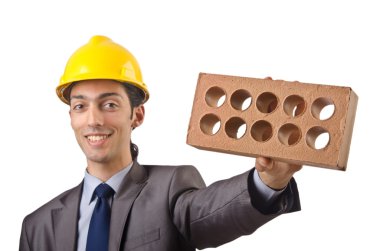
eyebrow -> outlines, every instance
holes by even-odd
[[[113,92],[109,92],[111,93],[103,93],[99,95],[96,99],[101,99],[112,96],[116,96],[121,98],[122,100],[123,98],[120,94]],[[74,95],[70,97],[70,100],[75,99],[89,99],[86,96],[82,95]]]

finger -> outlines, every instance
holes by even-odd
[[[293,165],[291,168],[293,172],[293,173],[297,172],[301,170],[303,166],[301,165]]]
[[[277,162],[277,166],[280,168],[293,175],[296,171],[297,172],[302,169],[302,165],[298,164],[283,162]]]
[[[273,164],[273,160],[269,158],[263,157],[258,157],[256,160],[256,167],[260,172],[272,169]]]
[[[262,172],[266,169],[256,160],[256,162],[255,167],[258,172]]]
[[[298,170],[302,168],[302,164],[291,162],[282,162],[283,166],[284,165],[289,169],[291,169]]]

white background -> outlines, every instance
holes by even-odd
[[[143,126],[134,131],[133,139],[139,146],[141,153],[138,161],[147,164],[192,164],[198,167],[207,184],[246,171],[254,165],[254,159],[198,150],[185,144],[195,88],[199,72],[205,72],[261,78],[271,76],[276,79],[345,86],[350,86],[360,96],[347,171],[343,172],[306,166],[297,176],[303,211],[282,216],[262,227],[256,233],[220,247],[219,250],[379,250],[380,209],[378,192],[380,171],[377,159],[379,152],[379,127],[378,94],[380,47],[379,31],[380,17],[376,1],[143,1],[18,1],[0,2],[0,82],[1,179],[0,250],[17,250],[22,218],[63,191],[76,185],[81,181],[86,163],[71,131],[67,107],[55,95],[55,89],[67,60],[71,53],[95,34],[107,35],[130,50],[140,63],[152,97],[146,105],[146,119]]]

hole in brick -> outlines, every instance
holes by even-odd
[[[272,137],[273,133],[273,131],[272,127],[270,123],[264,120],[260,120],[260,121],[255,122],[251,128],[251,135],[255,140],[260,142],[264,142],[268,140]]]
[[[311,108],[312,115],[317,119],[322,120],[326,120],[332,117],[335,111],[335,106],[332,100],[331,99],[322,97],[315,100],[312,105]]]
[[[230,138],[239,139],[244,136],[244,135],[246,131],[246,124],[244,120],[238,117],[232,117],[227,121],[225,126],[225,130],[227,134]]]
[[[234,92],[231,96],[231,103],[232,107],[238,110],[244,111],[244,110],[248,109],[252,102],[252,98],[249,92],[241,89]]]
[[[304,113],[306,106],[305,100],[300,96],[296,95],[290,95],[292,96],[288,96],[284,101],[284,107],[283,107],[286,114],[292,117],[296,117],[301,115]]]
[[[204,133],[208,135],[215,135],[219,130],[221,126],[221,124],[220,120],[216,115],[212,114],[207,114],[201,118],[200,123],[200,127],[203,133]]]
[[[265,93],[260,94],[257,99],[257,104],[256,104],[259,111],[263,113],[270,113],[274,111],[277,108],[278,104],[278,99],[274,94],[269,92],[265,92]]]
[[[319,150],[327,147],[330,141],[330,135],[328,131],[321,127],[318,126],[310,128],[306,135],[306,141],[309,147],[310,147],[316,150]]]
[[[216,107],[215,108],[222,106],[224,104],[226,97],[224,90],[219,87],[218,87],[214,86],[216,87],[211,87],[206,93],[205,99],[207,104],[212,107]]]
[[[287,146],[292,146],[296,144],[300,141],[301,137],[301,131],[296,125],[289,123],[282,126],[281,126],[278,132],[278,137],[281,143]]]

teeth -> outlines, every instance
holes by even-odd
[[[106,139],[108,136],[106,135],[101,135],[103,136],[97,135],[93,136],[87,136],[88,139],[93,142],[96,141],[98,141]]]

